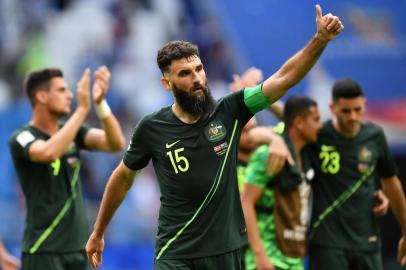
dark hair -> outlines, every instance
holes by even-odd
[[[157,63],[162,73],[163,74],[168,71],[172,61],[184,58],[189,58],[195,56],[200,57],[199,51],[197,46],[189,42],[180,40],[171,41],[164,45],[158,52],[157,59]]]
[[[36,105],[35,104],[35,95],[37,91],[41,89],[45,90],[49,90],[49,84],[51,80],[52,79],[56,77],[63,77],[63,74],[61,70],[57,68],[45,68],[47,69],[42,69],[33,71],[28,74],[25,79],[23,85],[24,90],[28,97],[32,106]]]
[[[283,118],[284,121],[286,126],[286,129],[288,129],[292,126],[294,119],[298,116],[302,116],[306,115],[309,111],[310,107],[314,106],[318,106],[317,105],[316,101],[315,101],[309,97],[305,96],[298,96],[297,95],[289,97],[284,107],[284,111]]]
[[[363,91],[360,86],[357,82],[351,79],[339,79],[341,80],[337,80],[333,86],[332,91],[332,97],[333,101],[337,101],[338,99],[343,98],[347,99],[354,98],[362,96],[364,96]]]

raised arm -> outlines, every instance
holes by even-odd
[[[279,120],[283,120],[284,104],[282,101],[278,100],[271,104],[269,108],[268,107],[268,111],[272,112]]]
[[[29,149],[29,155],[31,160],[35,162],[50,163],[61,157],[66,151],[75,137],[79,129],[91,108],[90,97],[90,70],[86,69],[77,85],[77,92],[76,96],[77,102],[77,107],[74,112],[62,128],[59,130],[47,140],[38,140],[33,143],[32,144]]]
[[[316,18],[317,32],[306,46],[298,52],[286,62],[282,66],[279,70],[263,82],[263,94],[272,102],[274,102],[284,95],[286,91],[302,80],[316,62],[327,45],[327,43],[335,38],[344,28],[338,17],[331,15],[333,14],[322,15],[322,11],[320,6],[316,4]]]
[[[125,139],[120,124],[110,109],[105,98],[108,91],[110,79],[110,73],[106,66],[101,66],[95,72],[95,79],[93,87],[93,99],[95,106],[96,112],[101,122],[102,129],[93,128],[88,131],[85,138],[85,145],[90,149],[109,151],[117,151],[122,150],[125,144]]]
[[[398,248],[398,259],[402,265],[406,265],[406,201],[403,189],[400,181],[397,176],[393,176],[386,178],[382,179],[381,183],[382,185],[382,189],[386,196],[389,198],[390,206],[402,230],[402,237],[400,240]]]
[[[259,69],[255,67],[251,67],[245,71],[244,72],[241,76],[237,74],[233,74],[233,80],[229,85],[230,91],[235,92],[243,89],[246,87],[253,87],[255,86],[263,80],[263,75],[262,70]]]
[[[128,191],[131,187],[134,181],[135,176],[140,172],[131,170],[121,161],[117,168],[113,172],[108,182],[104,192],[101,204],[94,227],[86,246],[86,250],[89,261],[94,269],[98,267],[102,264],[102,254],[104,247],[104,235],[108,225],[117,209],[124,199]]]

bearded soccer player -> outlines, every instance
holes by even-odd
[[[60,122],[61,118],[69,114],[73,95],[63,77],[62,71],[55,68],[48,68],[31,72],[25,79],[24,87],[32,106],[32,121],[14,132],[9,142],[10,149],[26,201],[27,214],[22,247],[22,266],[24,270],[50,269],[55,270],[84,270],[89,268],[85,252],[85,245],[88,234],[88,223],[82,196],[81,184],[79,178],[80,169],[79,150],[84,149],[93,150],[116,151],[121,150],[126,143],[120,126],[104,98],[107,92],[110,78],[110,74],[107,68],[103,66],[95,71],[95,81],[93,87],[93,101],[103,129],[89,127],[83,123],[91,108],[90,85],[90,72],[87,68],[77,85],[76,98],[77,106],[73,113],[65,122]]]
[[[279,70],[260,85],[228,95],[218,101],[214,101],[210,94],[204,69],[196,46],[186,41],[171,41],[159,50],[157,59],[158,65],[163,75],[161,81],[165,88],[173,93],[174,104],[144,117],[137,126],[128,149],[122,161],[112,174],[107,185],[95,225],[86,247],[89,260],[94,268],[101,265],[104,245],[104,235],[110,220],[131,186],[137,173],[152,160],[161,190],[161,206],[159,217],[158,233],[155,246],[154,269],[241,269],[241,247],[247,243],[246,229],[238,189],[236,172],[237,146],[241,130],[254,113],[266,108],[282,96],[287,90],[300,81],[316,62],[329,41],[333,39],[344,29],[338,18],[330,14],[323,16],[320,7],[317,5],[317,33],[306,46],[285,63]]]

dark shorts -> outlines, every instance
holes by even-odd
[[[155,260],[154,265],[154,270],[208,270],[206,269],[215,270],[225,270],[223,269],[232,270],[243,270],[241,263],[242,259],[242,253],[241,248],[233,251],[226,253],[218,255],[206,257],[190,259],[165,259]]]
[[[89,265],[85,251],[81,252],[63,253],[39,253],[35,254],[23,253],[22,256],[22,270],[71,270],[88,270],[90,265]]]
[[[339,249],[330,248],[324,247],[310,247],[309,251],[310,263],[310,270],[322,270],[326,269],[333,270],[383,270],[383,265],[380,251],[358,251]]]

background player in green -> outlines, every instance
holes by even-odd
[[[290,59],[274,74],[261,85],[228,95],[216,102],[212,98],[208,87],[204,69],[196,46],[185,41],[175,41],[167,43],[158,53],[157,61],[163,75],[161,81],[165,88],[172,92],[175,100],[174,104],[144,117],[137,126],[129,147],[122,161],[114,171],[108,182],[95,225],[86,247],[89,259],[94,268],[101,265],[104,245],[104,234],[108,224],[133,182],[135,175],[152,160],[161,190],[161,205],[155,249],[154,269],[241,269],[240,249],[246,242],[246,230],[238,190],[236,173],[237,145],[241,131],[246,122],[258,111],[268,107],[294,85],[301,80],[314,64],[328,43],[342,31],[343,27],[338,18],[331,15],[322,16],[321,9],[317,5],[317,33],[306,46]]]
[[[321,128],[320,118],[316,102],[305,96],[292,96],[286,101],[284,116],[284,120],[286,127],[283,137],[295,161],[294,165],[287,163],[282,171],[278,174],[274,175],[268,171],[267,164],[269,145],[265,144],[257,149],[250,160],[246,172],[246,180],[242,201],[248,232],[250,247],[246,254],[246,269],[284,269],[297,270],[304,269],[303,260],[306,244],[306,235],[309,211],[310,182],[314,176],[314,170],[306,165],[300,154],[302,149],[308,144],[316,141],[318,132]],[[286,221],[281,224],[281,220]]]
[[[248,161],[251,156],[259,145],[260,144],[255,143],[253,139],[249,138],[249,132],[257,126],[257,121],[254,115],[246,124],[243,129],[240,136],[240,140],[238,145],[237,162],[237,174],[238,186],[240,194],[242,193],[244,186],[245,176],[245,172]],[[260,83],[263,79],[263,74],[261,70],[255,67],[251,67],[244,72],[241,76],[237,74],[233,74],[233,82],[229,84],[230,91],[235,92],[243,89],[246,87],[253,87]],[[278,118],[281,118],[283,109],[283,104],[279,101],[274,102],[276,103],[272,103],[268,109],[274,113]],[[248,246],[242,247],[242,268],[245,269],[245,251]],[[285,158],[281,156],[280,160],[285,160]],[[275,157],[275,150],[274,152],[272,156]],[[272,162],[276,163],[273,159]]]
[[[244,186],[245,171],[248,161],[251,156],[255,150],[259,145],[254,140],[249,137],[249,132],[255,127],[258,131],[256,118],[254,115],[247,123],[244,127],[241,133],[238,149],[237,171],[238,185],[241,194]],[[253,87],[260,83],[263,79],[263,74],[261,70],[252,66],[241,75],[233,74],[233,82],[229,84],[230,91],[235,92],[243,89],[246,87]],[[276,117],[281,118],[283,111],[283,104],[279,101],[275,101],[277,102],[271,104],[268,110],[272,112]],[[277,168],[279,162],[274,159],[278,158],[280,160],[285,160],[284,156],[280,157],[276,155],[275,151],[273,151],[273,158],[272,162]],[[264,132],[268,133],[268,131],[264,131]]]
[[[323,269],[339,270],[348,269],[382,269],[382,264],[380,252],[380,240],[377,221],[371,210],[374,203],[374,179],[377,174],[380,178],[383,191],[389,199],[391,208],[401,226],[404,235],[399,242],[398,259],[402,264],[406,264],[406,244],[404,240],[406,232],[406,206],[404,193],[396,173],[396,166],[387,144],[385,136],[381,128],[369,122],[363,122],[362,118],[365,108],[365,99],[361,88],[355,81],[348,79],[336,81],[333,87],[331,110],[334,116],[333,120],[326,122],[318,137],[317,145],[311,150],[313,158],[318,168],[313,186],[313,204],[312,223],[310,235],[310,258],[311,268],[316,270]]]
[[[0,239],[0,269],[5,270],[16,270],[20,268],[20,261],[9,253],[6,249],[1,238]]]
[[[95,71],[95,79],[93,87],[93,98],[103,129],[86,127],[83,123],[91,108],[90,85],[90,71],[86,69],[77,85],[76,97],[77,107],[65,123],[61,123],[60,119],[70,113],[70,107],[73,96],[59,69],[49,68],[31,72],[25,79],[24,87],[32,106],[32,121],[14,132],[9,142],[10,149],[15,167],[26,199],[27,215],[22,248],[22,265],[25,270],[49,269],[58,270],[73,269],[77,270],[89,268],[84,250],[88,231],[88,223],[83,201],[79,173],[80,168],[79,149],[114,151],[124,148],[125,140],[118,122],[104,98],[109,85],[110,74],[107,68],[103,66]]]

